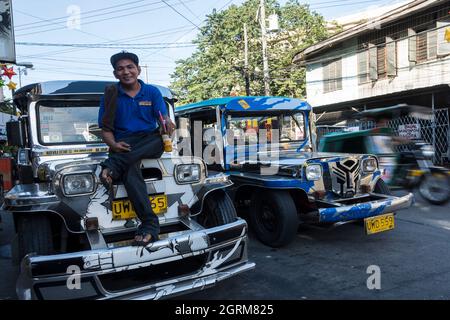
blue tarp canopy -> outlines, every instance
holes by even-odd
[[[176,112],[183,112],[210,107],[221,106],[221,108],[228,111],[243,112],[277,110],[304,110],[308,111],[311,110],[311,106],[305,101],[297,98],[277,97],[262,96],[258,97],[230,97],[213,99],[191,104],[180,106],[176,108]]]

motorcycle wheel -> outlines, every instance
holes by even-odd
[[[419,187],[419,192],[422,197],[429,202],[433,204],[440,205],[445,204],[449,200],[450,196],[450,186],[449,179],[446,174],[439,172],[433,172],[425,175],[421,181]]]

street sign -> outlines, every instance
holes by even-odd
[[[403,124],[405,125],[400,125],[398,126],[398,130],[399,136],[405,137],[413,139],[420,139],[421,137],[421,128],[420,124]]]

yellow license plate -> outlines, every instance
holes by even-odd
[[[392,213],[388,213],[390,214],[386,214],[374,217],[366,218],[364,219],[365,225],[366,234],[372,234],[390,230],[394,229],[395,225],[394,220],[394,214]]]
[[[136,217],[136,214],[130,200],[125,199],[123,200],[119,200],[113,201],[112,208],[113,216],[113,220],[124,220],[134,218]],[[148,196],[154,213],[157,214],[161,214],[167,212],[167,195],[158,195],[156,196]]]

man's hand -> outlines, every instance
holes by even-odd
[[[117,142],[111,145],[110,147],[112,151],[118,153],[122,153],[131,151],[131,146],[128,144],[122,141],[118,142]]]
[[[169,116],[165,116],[163,117],[165,125],[165,129],[164,130],[164,125],[161,125],[160,128],[160,133],[163,134],[167,134],[171,137],[176,128],[175,124],[172,121]]]
[[[113,152],[120,153],[127,152],[131,151],[131,146],[126,143],[122,141],[120,142],[116,142],[113,133],[110,131],[102,130],[102,137],[104,142],[109,146],[111,151]]]
[[[176,128],[176,126],[168,116],[166,119],[166,124],[167,132],[169,136],[173,136],[172,135]]]

